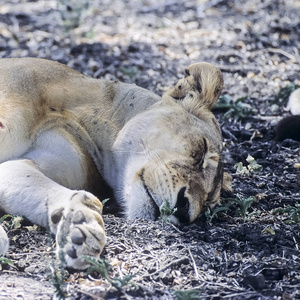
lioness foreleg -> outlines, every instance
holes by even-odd
[[[57,250],[59,254],[61,249],[64,254],[64,259],[67,266],[77,269],[83,269],[87,267],[87,263],[80,257],[83,255],[91,256],[98,258],[104,246],[105,242],[104,224],[102,218],[102,204],[95,196],[90,193],[80,190],[73,190],[65,187],[46,176],[45,173],[53,174],[51,168],[59,158],[54,154],[59,154],[52,142],[52,148],[47,146],[53,155],[53,163],[49,157],[45,165],[45,158],[47,155],[43,149],[34,149],[38,152],[33,155],[29,153],[25,159],[15,160],[8,161],[0,164],[0,208],[10,214],[23,215],[31,221],[42,226],[50,228],[51,232],[56,234]],[[66,166],[61,163],[66,176],[70,175]],[[69,153],[71,160],[76,158]],[[39,156],[43,162],[44,166],[39,160]],[[30,155],[36,159],[29,159]],[[74,169],[70,167],[73,173]],[[57,170],[58,173],[63,170]],[[61,142],[59,147],[62,148]],[[77,171],[82,172],[79,168]]]

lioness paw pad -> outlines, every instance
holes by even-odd
[[[102,212],[102,206],[100,201],[91,194],[85,192],[76,193],[71,199],[70,204],[67,208],[55,209],[51,215],[50,222],[52,226],[52,231],[56,231],[57,254],[64,264],[75,269],[86,269],[89,265],[82,256],[91,256],[97,259],[102,251],[106,240],[104,229],[104,225],[101,214]]]

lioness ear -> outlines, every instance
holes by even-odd
[[[218,68],[211,64],[204,62],[198,62],[200,63],[195,63],[187,67],[186,71],[193,80],[192,84],[194,88],[189,91],[189,92],[193,91],[197,93],[191,94],[186,96],[187,104],[190,108],[192,103],[195,110],[201,108],[199,107],[204,107],[210,110],[216,104],[224,85],[222,73]],[[191,83],[191,78],[189,78],[189,82]]]

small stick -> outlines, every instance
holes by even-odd
[[[295,244],[295,248],[298,250],[299,250],[298,244],[294,236],[293,235],[293,240]]]
[[[297,58],[293,55],[281,49],[277,48],[269,48],[265,49],[265,50],[272,53],[277,53],[282,55],[290,59],[291,60],[295,61],[296,59]]]
[[[164,271],[169,268],[173,266],[181,265],[184,262],[188,260],[188,257],[185,256],[185,257],[180,258],[176,260],[171,261],[171,262],[162,268],[158,270],[151,274],[148,273],[142,276],[143,277],[156,275],[157,274]]]
[[[192,261],[195,274],[196,279],[199,279],[199,274],[197,268],[197,266],[190,250],[190,248],[188,248],[188,250],[190,257]]]

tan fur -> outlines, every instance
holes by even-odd
[[[170,96],[188,110],[189,112],[196,113],[201,111],[201,108],[206,108],[210,110],[216,104],[219,97],[222,91],[223,87],[223,79],[222,74],[219,69],[212,65],[204,62],[201,62],[190,65],[186,70],[186,74],[184,78],[179,80],[177,84],[166,92],[163,97]]]
[[[48,227],[56,234],[58,248],[65,252],[67,265],[81,270],[87,266],[79,255],[90,255],[98,258],[105,242],[104,225],[101,217],[102,205],[91,192],[103,199],[107,184],[113,189],[115,198],[124,209],[128,218],[142,217],[155,220],[158,216],[158,208],[166,199],[173,208],[178,207],[177,213],[171,218],[173,223],[188,223],[196,219],[205,204],[213,205],[218,202],[222,183],[229,190],[230,177],[223,173],[221,157],[222,139],[219,124],[210,110],[215,104],[221,92],[223,81],[220,71],[212,65],[205,63],[194,64],[188,67],[186,77],[182,79],[161,98],[151,92],[136,86],[114,81],[98,80],[86,77],[61,64],[41,59],[25,58],[21,59],[1,59],[0,67],[0,208],[12,214],[22,214],[35,223]]]

